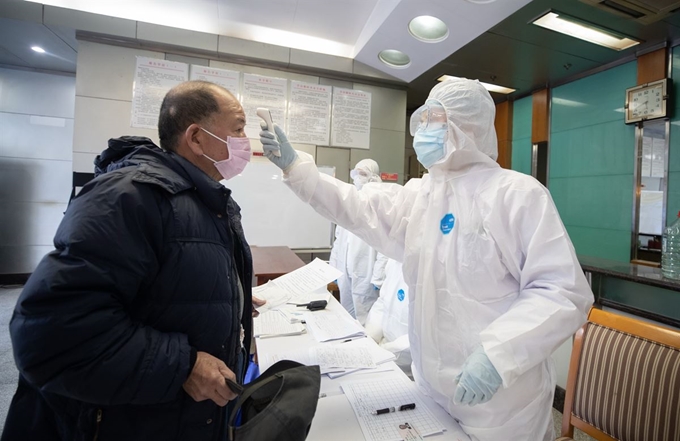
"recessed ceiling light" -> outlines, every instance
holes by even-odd
[[[41,53],[45,53],[45,50],[42,48],[38,46],[32,46],[31,49],[36,52]]]
[[[391,67],[398,68],[407,68],[410,64],[410,58],[404,53],[398,50],[388,49],[389,50],[384,50],[379,53],[379,59],[384,63]]]
[[[504,94],[508,94],[512,93],[517,90],[510,88],[489,83],[482,82],[478,82],[487,90],[490,92],[494,92]],[[437,79],[439,81],[444,81],[455,77],[447,75],[443,75]]]
[[[408,26],[408,29],[412,36],[421,41],[433,43],[443,41],[448,37],[449,31],[447,25],[441,20],[433,16],[423,15],[412,19]]]
[[[558,32],[596,44],[615,50],[620,51],[636,45],[641,42],[609,30],[604,29],[594,25],[566,15],[551,11],[533,21],[535,25]]]

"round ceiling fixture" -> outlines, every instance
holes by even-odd
[[[36,52],[41,53],[45,53],[46,51],[40,47],[38,46],[32,46],[31,49]]]
[[[409,22],[408,29],[410,34],[419,40],[426,42],[433,43],[443,41],[448,37],[449,33],[447,25],[441,20],[435,17],[426,15],[416,17]]]
[[[378,56],[381,61],[391,67],[398,68],[407,68],[410,64],[410,60],[409,56],[402,52],[398,50],[391,49],[387,49],[380,52]]]

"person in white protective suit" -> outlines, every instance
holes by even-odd
[[[549,192],[532,177],[500,168],[497,162],[497,140],[494,128],[494,101],[478,81],[453,79],[434,86],[425,104],[411,117],[411,130],[418,159],[430,173],[395,192],[358,192],[354,187],[319,173],[311,157],[294,151],[279,128],[275,128],[278,140],[268,130],[260,133],[267,157],[284,170],[286,184],[319,213],[343,226],[389,257],[403,262],[403,271],[410,297],[409,328],[414,379],[421,390],[447,409],[474,441],[514,440],[554,440],[551,407],[556,379],[550,354],[583,324],[593,297]],[[282,157],[272,155],[278,149]]]
[[[337,225],[335,235],[335,241],[332,247],[329,264],[344,273],[337,280],[341,303],[346,310],[364,326],[367,315],[373,304],[378,298],[379,292],[371,283],[371,279],[375,266],[383,268],[387,261],[386,257],[375,250],[355,235]],[[361,190],[366,183],[382,182],[380,177],[378,164],[372,159],[365,159],[358,162],[350,175],[357,189]]]
[[[380,294],[378,299],[373,305],[368,314],[365,325],[366,333],[378,343],[383,348],[393,353],[396,357],[395,362],[407,375],[411,375],[411,357],[408,333],[408,314],[409,306],[408,287],[403,277],[402,270],[402,264],[392,259],[388,259],[383,276],[385,280],[380,281],[381,275],[374,272],[374,284],[380,284]]]

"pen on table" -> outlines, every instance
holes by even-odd
[[[340,343],[344,343],[349,342],[355,340],[362,339],[360,338],[365,338],[365,336],[361,336],[361,337],[350,338],[343,341]]]
[[[412,410],[415,409],[416,405],[415,403],[408,403],[410,404],[405,404],[398,407],[391,407],[380,409],[379,409],[372,411],[373,416],[374,415],[378,415],[385,414],[398,411]]]

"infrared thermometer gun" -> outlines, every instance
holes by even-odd
[[[267,130],[276,136],[272,119],[269,109],[265,108],[257,108],[256,113],[267,125]],[[273,152],[273,154],[278,157],[282,157],[280,151]]]

